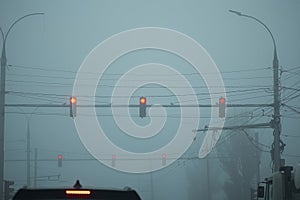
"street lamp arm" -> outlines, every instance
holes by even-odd
[[[2,37],[2,38],[4,44],[4,33],[1,27],[0,28],[0,29]]]
[[[3,41],[5,44],[8,35],[11,30],[14,26],[16,24],[23,19],[30,16],[39,15],[44,15],[44,13],[30,13],[32,14],[28,14],[22,17],[21,17],[14,22],[9,28],[6,34],[5,33],[5,37],[2,30],[1,30],[3,37],[4,35],[3,40],[5,41]]]
[[[274,47],[274,51],[277,53],[276,43],[273,35],[269,28],[260,20],[252,16],[242,14],[241,16],[247,17],[252,19],[258,22],[266,28],[266,29],[269,33],[272,39]]]
[[[263,25],[265,29],[269,32],[270,36],[271,36],[274,47],[274,54],[277,58],[277,52],[276,43],[273,35],[269,28],[260,20],[252,16],[244,14],[240,12],[232,10],[229,10],[229,12],[236,14],[239,16],[250,18],[256,21],[262,25]]]
[[[233,10],[229,10],[229,12],[231,12],[240,16],[242,15],[242,13],[238,11]]]

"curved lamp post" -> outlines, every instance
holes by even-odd
[[[273,162],[275,166],[275,171],[279,171],[279,170],[281,166],[281,162],[280,149],[281,151],[280,142],[281,142],[280,137],[281,130],[280,113],[280,105],[279,86],[278,69],[279,67],[277,55],[277,52],[276,43],[273,35],[269,28],[260,20],[254,17],[249,15],[243,14],[240,12],[232,10],[229,10],[229,12],[233,13],[239,16],[249,18],[254,20],[259,23],[267,30],[270,35],[271,36],[274,48],[273,65],[273,72],[274,102],[274,111],[272,123],[272,127],[274,130],[274,134],[273,132],[274,137],[274,141],[272,146],[271,155]]]
[[[5,89],[6,69],[7,64],[6,51],[6,44],[7,38],[13,27],[19,22],[25,18],[32,16],[38,15],[42,15],[45,13],[30,13],[32,14],[27,14],[13,22],[6,33],[4,33],[2,28],[0,27],[3,43],[2,49],[1,60],[1,76],[0,97],[0,194],[4,194],[3,190],[4,172],[4,135],[5,115]],[[0,200],[4,198],[0,195]]]

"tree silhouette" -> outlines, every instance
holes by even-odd
[[[260,161],[260,153],[257,146],[257,143],[250,134],[243,130],[234,130],[230,131],[227,131],[222,135],[226,135],[222,138],[217,146],[217,150],[221,167],[228,176],[228,178],[225,182],[223,186],[223,190],[228,200],[250,199],[250,189],[255,187],[256,183],[258,170],[258,166]]]

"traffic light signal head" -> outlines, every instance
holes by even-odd
[[[220,99],[219,97],[219,103],[221,104],[225,104],[225,98],[221,97]]]
[[[70,99],[70,117],[74,118],[75,116],[76,118],[77,112],[77,98],[73,96],[71,96]]]
[[[166,153],[162,154],[162,165],[165,166],[166,164],[167,155],[165,154]]]
[[[144,97],[140,97],[140,104],[146,104],[146,98]]]
[[[116,159],[117,157],[114,153],[112,156],[112,162],[111,164],[114,168],[116,164]]]
[[[226,103],[225,98],[221,97],[220,99],[219,97],[219,116],[220,118],[224,118],[225,116]]]
[[[76,104],[77,100],[76,97],[70,97],[70,104]]]
[[[141,118],[146,117],[146,106],[147,108],[146,103],[147,102],[146,97],[140,97],[140,101],[139,110],[140,111],[139,114]]]
[[[58,161],[58,167],[62,167],[62,158],[63,158],[61,154],[60,153],[57,157]]]

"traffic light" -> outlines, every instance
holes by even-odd
[[[58,161],[58,167],[62,167],[62,158],[63,158],[61,154],[60,153],[57,157]]]
[[[146,117],[146,97],[140,97],[140,103],[139,114],[141,118]]]
[[[226,105],[225,98],[221,97],[220,99],[219,97],[219,116],[220,118],[224,118],[225,117],[225,113]]]
[[[73,96],[71,96],[70,99],[70,117],[74,118],[75,116],[76,118],[77,110],[77,98]]]
[[[112,167],[115,167],[116,163],[116,155],[114,153],[112,156],[112,165],[111,163]]]
[[[15,189],[10,187],[13,185],[14,185],[14,181],[12,181],[4,180],[4,200],[8,200],[12,198],[14,190]]]
[[[162,166],[165,166],[166,164],[167,155],[166,154],[162,154]]]

